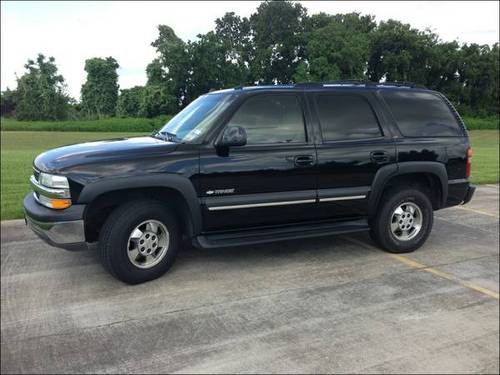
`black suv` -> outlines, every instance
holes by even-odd
[[[212,92],[198,98],[173,118],[159,131],[147,136],[86,143],[57,148],[41,154],[34,161],[34,173],[30,180],[33,190],[24,200],[25,217],[30,227],[51,245],[68,249],[79,249],[97,241],[103,263],[115,277],[128,283],[138,283],[159,277],[173,264],[182,237],[202,248],[242,245],[369,230],[374,241],[387,251],[399,253],[414,251],[424,243],[432,228],[434,210],[465,203],[471,199],[475,188],[469,184],[472,154],[466,129],[460,117],[447,99],[439,93],[412,85],[335,82],[337,83],[242,87]]]

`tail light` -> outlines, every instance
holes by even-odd
[[[471,176],[472,162],[472,158],[473,152],[471,147],[468,147],[466,153],[466,178],[468,178]]]

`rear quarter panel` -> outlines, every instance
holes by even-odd
[[[460,204],[464,199],[469,183],[466,177],[466,151],[469,146],[469,139],[466,137],[438,137],[434,138],[401,138],[396,141],[396,145],[397,159],[400,163],[412,161],[432,161],[441,163],[445,165],[448,178],[448,193],[446,206],[450,206]]]

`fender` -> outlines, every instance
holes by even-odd
[[[113,178],[86,185],[82,190],[79,196],[77,204],[87,204],[91,202],[100,195],[117,190],[121,190],[137,188],[163,187],[175,190],[184,197],[191,215],[193,235],[201,232],[201,211],[197,194],[191,181],[186,177],[175,174],[154,174],[152,175],[141,175],[137,176]]]
[[[375,212],[384,189],[388,181],[393,177],[406,174],[417,173],[427,173],[435,175],[439,179],[441,186],[441,206],[445,206],[448,193],[448,178],[445,166],[441,163],[428,161],[408,161],[410,162],[405,162],[388,165],[381,168],[377,171],[372,184],[368,207],[370,216],[372,216]]]

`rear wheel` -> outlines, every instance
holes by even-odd
[[[175,215],[159,201],[136,201],[121,205],[111,213],[102,228],[99,241],[99,251],[102,262],[112,275],[126,283],[135,284],[151,280],[163,275],[171,266],[175,260],[180,234]]]
[[[419,190],[405,188],[407,189],[392,189],[384,193],[375,218],[371,222],[371,235],[375,242],[384,249],[390,252],[397,253],[404,253],[414,251],[424,244],[431,231],[433,223],[433,210],[432,205],[427,195]]]

